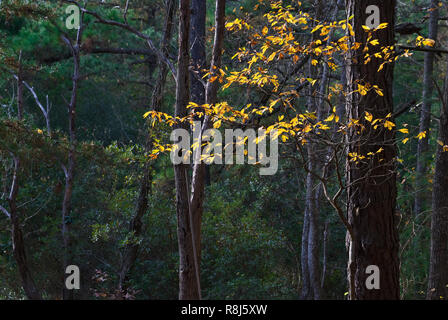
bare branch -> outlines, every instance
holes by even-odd
[[[160,60],[167,64],[171,72],[174,79],[176,80],[176,71],[174,66],[170,60],[158,49],[156,47],[150,37],[131,26],[127,23],[121,23],[117,21],[105,19],[95,12],[82,7],[75,1],[69,0],[63,0],[66,2],[74,4],[78,6],[82,12],[90,15],[96,18],[98,22],[103,24],[115,26],[126,30],[145,40],[151,50],[153,50]]]
[[[7,211],[7,209],[0,205],[0,211],[2,211],[8,218],[12,218],[11,217],[10,213]]]

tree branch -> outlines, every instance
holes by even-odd
[[[157,49],[150,37],[134,28],[126,23],[121,23],[117,21],[105,19],[95,12],[82,7],[76,1],[70,0],[63,0],[66,2],[71,3],[77,5],[82,12],[90,15],[96,18],[98,22],[103,24],[115,26],[126,30],[145,40],[151,50],[153,50],[160,60],[167,64],[175,80],[176,78],[176,71],[172,63],[161,51]]]
[[[404,45],[397,45],[398,48],[402,48],[403,49],[417,51],[428,52],[448,54],[448,49],[442,48],[421,47],[417,47]]]
[[[4,208],[1,204],[0,207],[0,211],[4,213],[8,218],[11,218],[11,216],[9,212],[8,212],[6,208]]]

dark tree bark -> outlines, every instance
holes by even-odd
[[[205,164],[202,161],[194,165],[193,170],[191,188],[191,194],[190,209],[192,217],[195,242],[195,246],[197,254],[198,271],[200,270],[201,252],[201,230],[203,207],[205,196],[206,170]],[[210,77],[216,76],[219,72],[222,62],[222,53],[224,40],[225,26],[225,10],[226,0],[217,0],[215,10],[215,28],[214,41],[210,71]],[[207,82],[205,93],[205,102],[210,105],[217,103],[217,95],[219,84],[218,80],[211,82]],[[207,115],[203,121],[202,132],[203,132],[211,127],[211,120]]]
[[[206,57],[205,37],[206,33],[205,29],[206,17],[206,0],[191,0],[191,25],[190,34],[191,62],[192,62],[190,79],[191,87],[191,101],[200,105],[205,103],[205,89],[201,80],[203,75],[203,69],[205,69]]]
[[[427,188],[426,177],[428,162],[427,155],[430,123],[431,117],[432,96],[433,90],[433,74],[435,54],[434,52],[425,52],[424,63],[423,80],[422,107],[420,115],[420,132],[426,131],[427,133],[426,137],[418,141],[416,175],[416,187],[414,209],[414,213],[417,217],[425,208],[425,204],[429,193]],[[438,23],[439,13],[438,6],[439,0],[431,0],[428,38],[436,41],[438,32]]]
[[[188,188],[188,165],[183,164],[175,165],[175,175],[178,224],[178,236],[180,260],[180,269],[179,278],[180,286],[179,299],[201,299],[199,266],[200,258],[201,225],[204,196],[205,164],[201,161],[194,165],[191,186],[191,194]],[[188,50],[190,13],[189,1],[181,1],[180,8],[179,33],[179,50],[176,95],[176,109],[175,116],[184,118],[187,114],[186,106],[189,102],[189,75],[188,70],[189,54]],[[225,0],[217,0],[215,14],[215,30],[213,51],[210,72],[210,78],[219,72],[221,64],[225,26]],[[218,81],[207,82],[205,93],[205,103],[213,104],[217,101]],[[211,120],[207,115],[203,121],[202,132],[210,127]],[[179,123],[176,127],[186,129],[185,125]]]
[[[177,227],[179,252],[179,299],[184,300],[199,299],[200,295],[199,280],[197,276],[198,272],[195,267],[195,254],[193,244],[192,225],[190,221],[190,211],[188,181],[188,171],[189,165],[181,163],[174,166],[176,194],[176,206],[178,226]],[[189,65],[190,61],[189,48],[190,12],[190,0],[180,0],[179,11],[179,33],[178,56],[176,86],[176,97],[175,116],[182,118],[187,115],[187,106],[190,100],[189,75]],[[175,125],[176,129],[187,129],[185,122]]]
[[[210,66],[210,77],[217,76],[222,65],[222,54],[224,42],[225,26],[225,14],[226,0],[216,0],[215,13],[215,28],[213,50],[212,54],[212,58]],[[207,83],[206,90],[206,103],[213,104],[217,102],[217,94],[219,86],[219,81],[213,81]]]
[[[436,300],[444,299],[448,301],[448,198],[445,193],[448,189],[448,153],[442,146],[438,145],[435,163],[435,170],[433,184],[432,215],[431,224],[431,236],[430,265],[428,287],[427,299]],[[438,139],[445,147],[448,143],[448,70],[445,80],[444,98],[442,103]]]
[[[190,45],[191,53],[191,71],[190,75],[191,95],[191,101],[201,105],[205,103],[205,85],[202,79],[206,68],[206,46],[205,42],[206,32],[206,0],[192,0],[191,7]],[[205,176],[206,184],[210,185],[210,171],[208,165],[205,168]],[[204,120],[195,116],[195,120]]]
[[[143,169],[143,176],[140,182],[140,187],[134,216],[130,224],[130,231],[133,235],[137,239],[142,233],[142,219],[148,208],[148,195],[150,191],[152,179],[151,174],[151,167],[149,162],[146,162]],[[127,275],[133,266],[138,256],[139,244],[135,243],[130,243],[125,249],[119,272],[119,279],[118,288],[121,295],[125,289],[124,284]],[[162,106],[164,88],[168,71],[167,65],[159,59],[158,64],[158,74],[155,87],[152,94],[151,105],[153,111],[160,111]],[[166,17],[163,37],[161,43],[161,50],[162,54],[167,55],[170,41],[172,37],[173,23],[173,18],[175,10],[175,0],[168,0],[166,7]],[[145,146],[145,152],[150,152],[153,148],[153,142],[151,134],[151,128],[147,127]]]
[[[349,151],[364,155],[370,152],[376,153],[380,148],[385,149],[370,162],[357,162],[347,161],[347,192],[348,220],[352,230],[350,237],[348,272],[350,287],[350,298],[358,300],[379,299],[399,299],[399,269],[398,252],[399,244],[395,218],[396,199],[397,195],[395,165],[396,148],[394,143],[395,131],[380,127],[375,131],[364,117],[366,111],[372,114],[375,119],[380,118],[384,119],[389,113],[393,113],[392,87],[394,63],[387,63],[382,71],[378,71],[383,59],[374,59],[365,65],[362,51],[366,42],[368,34],[362,27],[367,21],[366,7],[375,4],[380,10],[381,23],[388,23],[388,27],[375,32],[381,47],[394,46],[395,0],[346,0],[347,17],[354,17],[352,22],[355,35],[350,37],[352,44],[356,42],[362,44],[360,49],[350,51],[348,55],[347,72],[348,92],[355,92],[360,81],[379,86],[383,91],[383,96],[378,95],[373,89],[363,96],[358,93],[348,94],[346,107],[349,118],[358,119],[367,128],[359,133],[357,129],[351,129],[348,134]],[[380,271],[380,289],[367,290],[366,283],[367,276],[366,270],[369,265],[377,265]]]

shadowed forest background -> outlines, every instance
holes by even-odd
[[[448,139],[448,72],[448,1],[427,0],[375,1],[295,0],[162,0],[50,1],[2,0],[0,10],[0,299],[448,299]],[[212,129],[280,128],[278,173],[271,176],[260,176],[260,165],[209,165],[173,166],[168,153],[172,127],[189,129],[187,122],[168,122],[189,115]],[[378,264],[382,273],[381,289],[372,295],[364,289],[365,265]],[[66,265],[80,266],[81,290],[70,291],[64,289]],[[368,4],[380,7],[382,24],[376,30],[365,28]],[[80,29],[67,29],[68,5],[80,6]]]

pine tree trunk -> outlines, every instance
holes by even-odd
[[[363,50],[368,34],[362,27],[367,21],[366,7],[375,4],[380,10],[381,23],[388,23],[388,27],[375,33],[381,47],[394,45],[395,0],[347,0],[347,17],[354,17],[352,22],[355,35],[350,37],[352,45],[356,42],[362,44],[360,49],[349,51],[347,67],[348,95],[346,108],[349,118],[358,119],[367,129],[359,132],[356,127],[349,130],[348,136],[349,152],[363,155],[383,149],[371,162],[359,162],[347,161],[347,192],[348,220],[353,232],[350,242],[350,252],[348,268],[348,274],[350,286],[350,298],[357,300],[382,299],[399,299],[399,267],[398,252],[399,244],[395,218],[396,197],[397,195],[395,165],[396,148],[394,144],[395,131],[380,127],[375,131],[364,117],[366,111],[372,114],[375,119],[380,118],[385,119],[389,113],[393,113],[392,85],[393,77],[393,63],[386,64],[382,70],[378,71],[383,59],[374,58],[366,65],[363,60]],[[380,274],[380,289],[367,289],[366,282],[368,275],[365,271],[369,265],[379,266]],[[372,85],[378,85],[383,91],[383,96],[378,95],[373,89],[364,96],[352,92],[357,91],[361,80]]]
[[[443,299],[448,300],[448,198],[445,193],[448,189],[448,152],[443,150],[442,146],[438,145],[435,163],[435,169],[433,185],[432,215],[431,224],[431,236],[430,265],[428,287],[427,299],[436,300]],[[448,144],[448,108],[447,104],[448,94],[448,70],[445,80],[444,100],[442,104],[438,139],[444,146]]]

